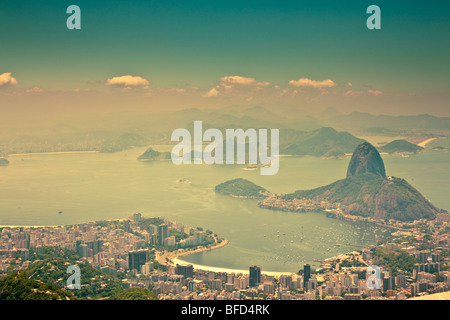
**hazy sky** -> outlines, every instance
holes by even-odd
[[[74,111],[88,109],[109,110],[141,108],[160,110],[168,108],[207,107],[225,108],[230,105],[263,105],[275,108],[286,105],[313,111],[333,106],[344,112],[355,110],[374,113],[407,114],[429,113],[449,117],[450,73],[450,3],[446,1],[266,1],[262,0],[148,1],[23,1],[1,0],[0,5],[0,109],[5,112],[63,108]],[[73,3],[81,7],[81,30],[67,30],[67,7]],[[368,30],[366,9],[371,3],[381,7],[381,30]]]

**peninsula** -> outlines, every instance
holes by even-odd
[[[306,190],[299,190],[289,194],[273,194],[262,188],[258,189],[256,185],[243,179],[237,179],[226,182],[216,187],[216,191],[222,193],[225,188],[232,197],[248,197],[249,194],[255,196],[257,191],[260,199],[259,207],[276,210],[301,212],[312,211],[325,211],[341,215],[382,220],[410,221],[424,219],[434,219],[440,213],[445,211],[437,208],[418,191],[405,180],[391,176],[386,176],[384,163],[378,151],[369,142],[364,142],[355,149],[349,164],[346,178],[316,189]],[[250,190],[244,189],[246,185],[251,186]]]

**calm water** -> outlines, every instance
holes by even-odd
[[[254,200],[241,200],[215,194],[213,186],[226,180],[238,177],[246,178],[274,192],[283,193],[320,186],[344,177],[349,159],[339,160],[325,160],[313,157],[282,157],[279,174],[272,176],[261,176],[258,171],[245,171],[236,166],[221,166],[193,165],[176,166],[167,161],[141,162],[135,160],[146,148],[137,148],[116,154],[64,154],[12,156],[8,167],[0,167],[0,225],[60,225],[107,219],[123,218],[140,211],[145,216],[162,216],[192,226],[200,226],[213,231],[229,240],[229,245],[218,250],[190,256],[186,260],[196,263],[220,267],[245,269],[252,264],[260,264],[263,269],[271,271],[296,271],[305,263],[317,264],[313,260],[322,259],[355,249],[360,245],[371,243],[376,235],[382,236],[380,230],[328,218],[322,213],[288,213],[259,209]],[[384,156],[387,174],[405,178],[437,206],[449,210],[450,152],[427,152],[407,158]],[[179,178],[188,178],[192,184],[176,183]]]

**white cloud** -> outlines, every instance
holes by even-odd
[[[357,91],[349,90],[342,95],[344,96],[358,96],[365,95],[366,93],[365,91]],[[383,94],[383,92],[379,90],[367,90],[367,93],[373,95],[374,96],[378,96],[382,94]]]
[[[126,75],[124,76],[114,77],[106,80],[106,85],[112,86],[125,87],[125,88],[138,87],[148,88],[150,84],[148,80],[139,76]]]
[[[41,93],[45,91],[41,88],[37,87],[32,87],[34,88],[26,89],[25,92],[28,93]]]
[[[182,93],[186,93],[187,90],[182,88],[167,88],[157,87],[158,91],[165,93],[176,93],[180,94]]]
[[[368,90],[368,93],[374,95],[374,96],[378,96],[382,94],[383,94],[383,92],[379,90]]]
[[[12,77],[10,72],[6,73],[0,74],[0,87],[10,85],[16,85],[18,84],[17,80],[13,77]]]
[[[245,85],[256,84],[256,82],[255,78],[250,78],[238,76],[227,76],[221,78],[221,83],[226,85],[229,84],[234,84]]]
[[[342,95],[344,96],[360,96],[364,94],[364,92],[362,91],[357,91],[349,90]]]
[[[323,88],[328,88],[333,87],[337,85],[335,82],[330,79],[319,81],[306,78],[301,78],[298,80],[290,80],[288,84],[299,87],[304,87]]]
[[[203,94],[203,97],[208,98],[213,97],[217,97],[219,93],[219,92],[216,88],[212,88],[212,89],[208,91],[204,96]]]

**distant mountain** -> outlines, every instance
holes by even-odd
[[[215,189],[216,192],[234,197],[241,198],[264,198],[267,191],[263,188],[245,179],[239,178],[237,179],[230,180],[216,186]]]
[[[365,141],[355,137],[347,132],[337,132],[334,128],[326,127],[309,132],[300,131],[291,129],[286,129],[280,130],[280,154],[299,155],[308,155],[324,157],[337,157],[353,151],[358,144]],[[159,152],[150,147],[142,155],[138,157],[138,160],[162,160],[171,159],[171,152]],[[223,130],[224,134],[223,147],[224,145],[223,156],[225,160],[226,154],[226,139],[225,130]],[[202,157],[202,154],[192,150],[191,153],[191,159],[198,157]],[[203,123],[203,131],[214,126],[207,123]],[[246,161],[248,161],[248,140],[245,144],[246,156]],[[185,128],[193,132],[193,124]],[[235,155],[237,150],[238,142],[236,142],[234,148]],[[271,143],[269,135],[268,147],[270,147]]]
[[[0,158],[0,166],[8,166],[9,164],[9,160],[5,158]]]
[[[347,178],[358,175],[369,173],[385,178],[386,177],[384,163],[378,151],[369,142],[364,142],[357,147],[353,153],[352,157],[349,164],[347,174]]]
[[[417,153],[423,150],[424,148],[415,144],[409,142],[405,140],[395,140],[378,149],[382,152],[391,153]]]
[[[374,128],[407,129],[448,129],[450,126],[450,117],[438,117],[426,114],[409,116],[374,115],[367,113],[353,112],[346,115],[338,115],[329,119],[329,120],[325,122],[334,127],[345,128],[354,128],[365,129]]]
[[[280,133],[280,154],[301,155],[310,155],[328,157],[344,155],[346,153],[351,153],[357,145],[363,142],[364,140],[355,137],[347,132],[339,132],[330,127],[325,127],[309,132],[290,131],[286,130]]]
[[[25,271],[17,271],[0,280],[0,300],[72,300],[76,299],[70,292],[66,292],[55,286],[41,282],[36,280],[30,279]]]
[[[342,113],[334,107],[332,106],[330,106],[318,114],[319,118],[324,119],[328,119],[342,115]]]
[[[138,157],[138,160],[171,160],[171,152],[160,152],[155,150],[151,147],[149,147],[143,154]]]
[[[107,140],[104,145],[100,150],[100,152],[105,153],[119,152],[136,146],[144,146],[148,143],[148,139],[145,138],[139,134],[135,132],[128,132],[116,138]]]

